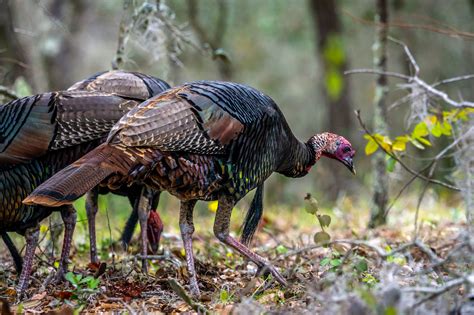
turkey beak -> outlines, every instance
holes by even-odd
[[[355,175],[356,173],[353,162],[353,159],[351,157],[348,157],[344,158],[342,162],[343,162],[343,163],[351,172],[352,173]]]

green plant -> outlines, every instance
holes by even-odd
[[[100,280],[91,276],[84,277],[80,274],[75,275],[74,273],[68,272],[65,276],[66,280],[69,281],[74,288],[71,292],[71,299],[75,299],[79,301],[85,301],[90,295],[95,294],[99,292],[99,288]]]
[[[320,262],[320,266],[330,266],[329,270],[335,272],[342,263],[342,258],[339,252],[335,251],[332,251],[330,255],[327,257],[323,258]]]
[[[221,289],[219,297],[221,303],[223,304],[227,304],[231,302],[232,302],[234,296],[235,295],[229,292],[229,291],[225,289]]]
[[[307,201],[306,212],[315,215],[320,225],[322,231],[315,233],[314,238],[314,242],[317,244],[321,244],[329,242],[331,238],[329,234],[325,231],[325,227],[329,227],[331,221],[331,217],[326,214],[319,214],[319,208],[317,200],[308,193],[304,199]]]

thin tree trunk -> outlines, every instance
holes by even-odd
[[[76,0],[67,2],[60,0],[54,0],[48,9],[51,14],[51,18],[61,22],[66,29],[61,30],[55,38],[59,38],[59,48],[57,52],[47,54],[43,54],[43,60],[49,85],[47,89],[63,89],[71,85],[74,81],[73,71],[75,62],[77,61],[78,48],[75,46],[78,42],[78,38],[84,19],[87,8],[85,0]]]
[[[369,227],[373,228],[386,223],[385,211],[387,206],[388,198],[388,183],[387,176],[385,154],[379,151],[375,155],[373,160],[374,172],[374,187]],[[375,16],[376,32],[374,46],[374,68],[381,72],[387,71],[387,51],[388,21],[388,7],[387,0],[376,0],[376,12]],[[388,89],[387,84],[387,79],[386,75],[382,74],[377,77],[375,90],[374,105],[374,129],[376,133],[387,134],[388,130],[387,123],[387,115],[385,103]]]
[[[349,78],[343,74],[348,68],[349,64],[343,43],[342,31],[343,31],[338,12],[337,0],[309,0],[309,6],[315,27],[315,41],[317,44],[317,57],[322,67],[324,84],[320,87],[324,96],[329,119],[325,128],[330,131],[343,135],[348,135],[352,129],[352,118],[353,116],[350,104],[350,86]],[[331,181],[327,189],[333,198],[337,197],[338,190],[349,188],[344,186],[348,181],[344,179],[347,177],[346,170],[341,169],[338,165],[330,163]]]
[[[190,24],[200,41],[204,45],[208,45],[212,51],[218,70],[219,75],[221,80],[230,81],[233,75],[233,70],[232,65],[226,56],[222,56],[216,55],[217,49],[221,48],[227,28],[228,18],[228,1],[217,1],[218,12],[219,14],[216,22],[215,33],[212,39],[208,34],[209,32],[200,24],[199,17],[198,1],[194,0],[188,0],[188,16]]]

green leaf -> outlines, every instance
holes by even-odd
[[[91,282],[89,281],[94,280],[94,277],[90,276],[88,276],[86,277],[82,279],[81,279],[79,283],[82,283],[80,284]]]
[[[357,271],[361,273],[364,272],[366,272],[368,270],[368,266],[367,262],[365,258],[361,258],[354,266]]]
[[[230,295],[228,291],[226,290],[221,290],[220,293],[220,301],[223,303],[228,302],[230,297]]]
[[[452,128],[451,124],[447,121],[445,120],[442,125],[442,131],[443,135],[450,136],[452,135]]]
[[[397,161],[393,158],[390,155],[387,161],[386,168],[386,170],[389,172],[393,172],[395,167],[395,165]]]
[[[318,201],[308,193],[305,199],[307,202],[306,206],[305,207],[306,212],[310,214],[316,214],[319,210]]]
[[[342,260],[339,258],[335,259],[331,259],[330,264],[333,267],[337,267],[341,265],[342,264]]]
[[[428,140],[424,138],[420,138],[422,137],[415,139],[420,142],[424,145],[429,146],[431,146],[431,142]]]
[[[395,142],[393,144],[392,149],[395,151],[405,151],[406,149],[406,142],[395,140]]]
[[[426,149],[425,148],[420,142],[415,139],[411,139],[411,143],[416,147],[419,149],[424,150],[422,149]]]
[[[77,278],[76,277],[73,272],[68,272],[67,274],[66,272],[65,279],[68,281],[74,286],[77,287],[79,283],[78,282]]]
[[[441,125],[439,121],[437,121],[434,125],[432,129],[431,130],[432,135],[436,137],[440,137],[442,134],[442,129]]]
[[[318,219],[320,223],[320,225],[324,228],[329,226],[331,222],[331,218],[330,216],[325,214],[326,215],[318,215]]]
[[[285,254],[289,251],[288,250],[285,246],[280,244],[280,246],[279,244],[276,248],[276,252],[279,254]]]
[[[427,125],[424,121],[420,121],[415,127],[412,133],[412,137],[417,138],[426,136],[430,133],[429,132]]]
[[[330,236],[327,232],[323,231],[315,233],[314,237],[314,241],[316,244],[320,244],[325,243],[329,241],[330,241]]]
[[[378,149],[378,145],[375,141],[374,139],[370,139],[367,144],[365,148],[365,153],[367,156],[373,154]]]
[[[327,257],[323,258],[320,262],[320,266],[325,266],[329,264],[331,259]]]
[[[94,290],[97,288],[100,283],[100,279],[94,278],[93,277],[93,281],[92,279],[88,284],[88,288]]]

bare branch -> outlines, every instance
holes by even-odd
[[[474,40],[474,33],[456,30],[456,29],[452,27],[448,27],[445,29],[437,27],[427,24],[417,24],[401,22],[396,22],[394,21],[387,24],[391,28],[414,29],[418,29],[431,32],[449,36],[457,39],[461,38],[465,40]],[[342,12],[350,17],[354,20],[362,24],[367,25],[372,25],[376,26],[378,23],[371,20],[368,20],[355,16],[346,10],[342,10]]]
[[[471,75],[467,75],[450,78],[436,82],[431,85],[433,87],[435,87],[439,85],[445,84],[462,81],[465,80],[474,79],[474,74],[469,74]]]
[[[362,73],[371,74],[384,75],[394,77],[405,80],[409,80],[412,78],[409,76],[393,72],[379,71],[380,70],[370,69],[352,69],[354,70],[349,70],[344,72],[345,75],[350,74],[358,74]]]
[[[417,77],[419,77],[418,76],[420,69],[407,45],[400,41],[392,37],[388,36],[388,39],[393,42],[403,47],[405,53],[409,59],[410,63],[414,68],[415,69],[415,73],[414,76]]]
[[[8,98],[13,100],[16,99],[21,98],[13,90],[7,87],[0,85],[0,95],[2,95]]]

